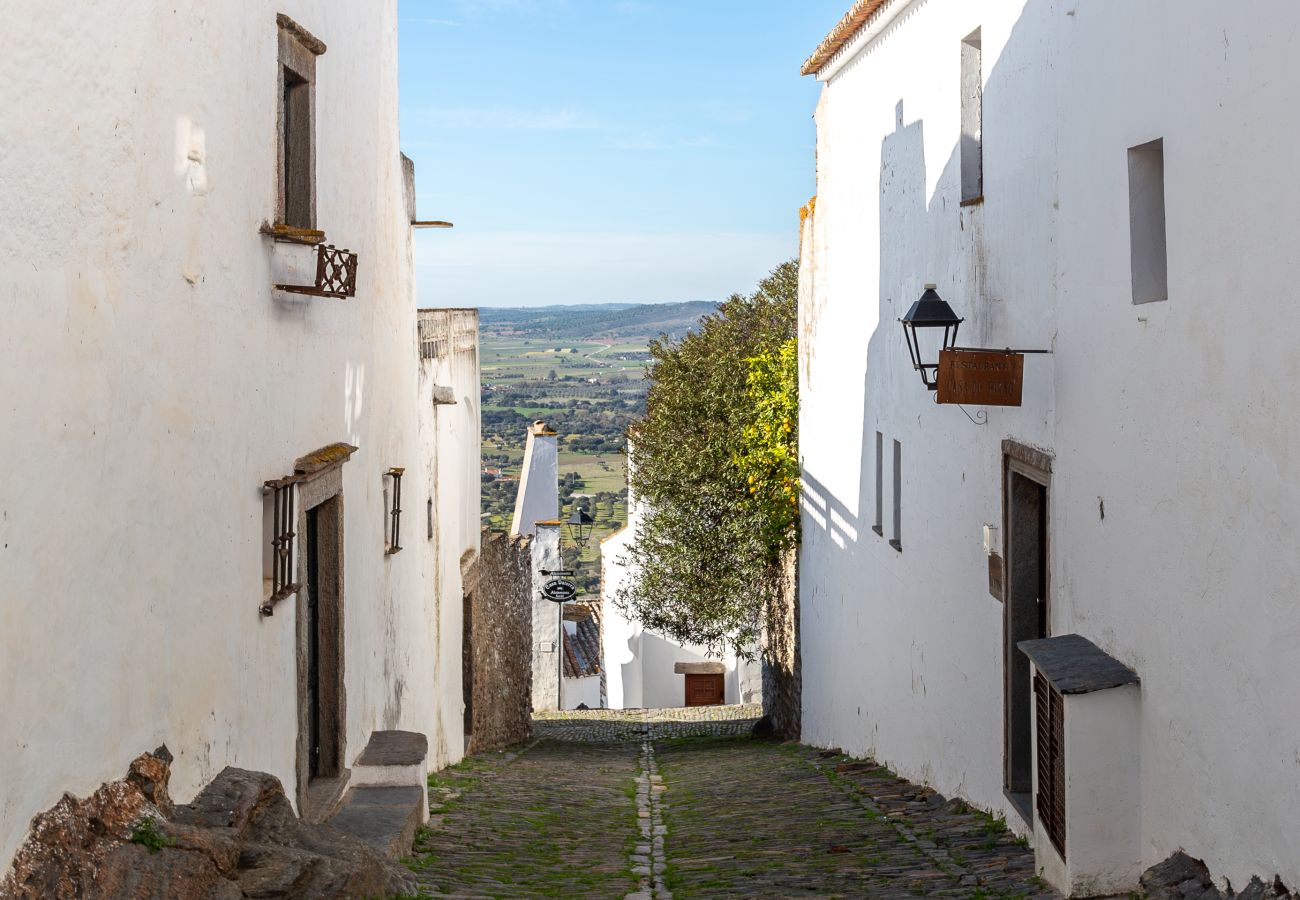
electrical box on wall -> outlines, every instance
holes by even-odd
[[[996,525],[987,524],[983,524],[983,552],[987,555],[994,555],[1000,553],[999,535],[999,530]]]

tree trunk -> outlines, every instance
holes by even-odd
[[[762,688],[764,713],[770,719],[775,736],[788,740],[799,740],[801,731],[801,667],[798,628],[798,587],[797,566],[798,548],[793,548],[784,555],[781,563],[772,567],[769,574],[773,589],[765,592],[769,598],[765,612],[762,646]]]

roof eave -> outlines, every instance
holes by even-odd
[[[863,29],[873,24],[879,24],[882,11],[887,7],[905,5],[899,0],[856,0],[848,12],[830,32],[803,65],[801,75],[822,75],[825,69],[849,43],[853,41]]]

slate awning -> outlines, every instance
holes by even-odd
[[[1017,646],[1032,660],[1037,668],[1061,694],[1083,694],[1141,682],[1136,672],[1098,647],[1088,639],[1077,633],[1053,637],[1019,642]]]

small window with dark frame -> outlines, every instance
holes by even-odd
[[[390,487],[385,489],[386,509],[388,521],[386,525],[386,553],[390,555],[398,552],[403,549],[400,543],[401,501],[401,484],[404,468],[394,467],[387,471],[384,475],[391,480]]]
[[[893,536],[889,542],[894,549],[901,552],[901,488],[902,484],[901,465],[901,442],[896,439],[893,443],[893,489],[892,493],[893,505]]]
[[[260,608],[263,615],[272,615],[275,605],[301,588],[296,579],[295,539],[296,515],[296,486],[300,480],[297,475],[264,482],[263,489],[264,499],[263,522],[264,541],[263,546],[263,600]]]
[[[277,16],[279,30],[278,103],[279,135],[277,218],[281,224],[301,229],[315,229],[315,58],[325,52],[324,44],[287,16]]]
[[[878,430],[875,434],[875,516],[872,530],[878,535],[883,536],[883,491],[884,487],[883,478],[883,464],[884,441],[882,433]]]

